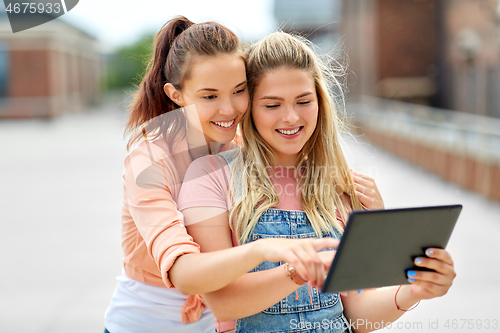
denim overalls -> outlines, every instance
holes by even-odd
[[[294,292],[273,306],[257,314],[237,320],[235,333],[258,332],[306,332],[310,333],[329,332],[351,332],[348,322],[343,313],[343,307],[339,293],[323,293],[312,287],[310,297],[307,284],[297,288],[297,294]],[[276,209],[269,209],[260,217],[248,241],[253,241],[263,238],[308,238],[317,237],[307,216],[303,211],[292,211]],[[227,162],[231,169],[239,151],[238,149],[220,154]],[[283,263],[265,261],[251,272],[275,268]],[[241,177],[234,177],[236,197],[242,194],[238,190]],[[332,234],[323,235],[339,239],[342,235],[335,229]]]

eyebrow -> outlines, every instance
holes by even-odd
[[[270,99],[273,100],[279,100],[283,101],[284,99],[285,98],[275,96],[267,95],[265,96],[263,96],[260,100]],[[306,92],[301,94],[294,98],[297,99],[307,96],[314,93],[311,92]]]
[[[211,88],[203,88],[198,90],[197,91],[197,92],[204,91],[218,91],[217,89]],[[247,81],[246,80],[236,85],[235,88],[237,88],[245,84],[246,84]]]

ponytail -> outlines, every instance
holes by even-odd
[[[237,36],[227,28],[215,22],[209,22],[201,24],[195,24],[184,17],[177,17],[167,22],[154,37],[154,51],[147,67],[146,73],[133,97],[130,110],[130,117],[126,127],[125,134],[132,134],[127,145],[127,149],[142,138],[149,138],[148,134],[155,133],[151,139],[155,139],[162,134],[170,136],[168,142],[173,143],[177,137],[183,137],[185,133],[185,120],[179,112],[166,122],[161,115],[179,108],[164,92],[164,84],[171,83],[176,89],[181,90],[183,78],[189,75],[189,62],[192,61],[190,55],[215,55],[219,53],[230,53],[239,51],[239,44]]]
[[[164,93],[163,87],[167,80],[164,71],[166,60],[175,39],[179,35],[194,23],[183,17],[179,17],[171,20],[164,24],[160,30],[156,35],[153,42],[154,48],[153,54],[147,66],[146,73],[133,97],[130,109],[130,116],[126,127],[125,134],[132,134],[126,148],[129,150],[133,144],[143,137],[147,136],[146,132],[150,133],[151,129],[147,130],[143,128],[139,131],[137,131],[142,125],[168,111],[174,110],[179,107]],[[175,132],[179,133],[179,129]]]

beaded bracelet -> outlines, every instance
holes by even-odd
[[[295,268],[291,266],[287,263],[285,263],[284,266],[285,271],[287,274],[287,275],[292,281],[298,285],[302,285],[306,283],[300,276],[300,274],[298,277],[299,281],[296,280],[297,276]]]
[[[396,300],[397,296],[397,295],[399,291],[402,286],[400,285],[397,290],[395,294],[395,299],[394,297],[395,304],[398,310],[405,312],[410,311],[414,309],[419,305],[420,301],[419,301],[413,306],[408,309],[403,309],[399,307]]]

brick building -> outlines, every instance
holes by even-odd
[[[354,74],[350,76],[350,89],[352,94],[368,95],[418,103],[483,115],[500,117],[500,34],[500,6],[497,0],[343,0],[342,13],[342,30],[350,61],[349,67]]]
[[[97,40],[93,37],[60,19],[23,31],[13,34],[6,13],[0,14],[0,118],[51,117],[79,110],[86,106],[96,103],[99,97],[100,87],[100,73],[103,68]]]

